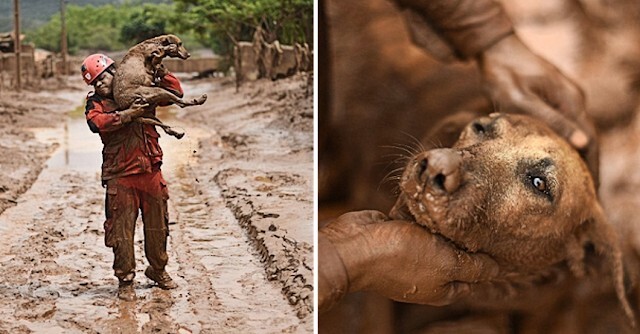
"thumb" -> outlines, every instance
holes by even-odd
[[[349,212],[344,214],[337,219],[341,220],[352,221],[357,222],[363,224],[368,224],[384,222],[390,220],[386,215],[379,211],[373,210],[364,210],[360,211]]]
[[[457,253],[458,259],[456,269],[452,274],[452,280],[463,282],[475,282],[488,281],[494,279],[499,275],[500,271],[498,263],[489,256],[485,254],[481,254],[477,253],[475,254],[459,251]]]

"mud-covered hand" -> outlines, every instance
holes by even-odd
[[[586,114],[584,96],[582,90],[572,81],[564,75],[554,66],[531,51],[515,34],[511,34],[485,50],[476,56],[487,90],[496,104],[497,111],[504,112],[518,112],[528,114],[543,120],[559,134],[568,140],[581,154],[587,163],[597,185],[599,180],[598,163],[598,145],[594,126]]]
[[[168,69],[166,68],[164,64],[161,63],[157,65],[154,74],[154,79],[155,83],[157,83],[161,81],[165,76],[165,75],[169,73]]]
[[[321,311],[325,311],[339,301],[345,293],[359,291],[373,291],[397,301],[435,305],[449,304],[470,293],[474,283],[487,282],[499,274],[498,264],[486,255],[466,253],[457,249],[419,225],[405,221],[392,221],[379,211],[360,211],[344,214],[319,231],[319,306]]]
[[[137,100],[127,109],[119,112],[120,118],[122,123],[124,124],[128,123],[137,118],[145,114],[148,110],[149,104],[138,100]]]

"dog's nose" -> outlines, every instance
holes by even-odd
[[[426,152],[422,157],[417,160],[417,164],[416,173],[422,184],[429,188],[435,189],[449,193],[452,193],[459,188],[461,180],[461,173],[460,169],[462,161],[461,155],[452,149],[437,149]]]

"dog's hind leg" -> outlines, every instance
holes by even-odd
[[[165,124],[155,117],[146,116],[144,117],[140,117],[135,120],[139,123],[148,124],[149,124],[161,127],[167,134],[175,137],[178,139],[182,139],[180,138],[184,137],[185,133],[180,131],[175,130],[171,127]]]

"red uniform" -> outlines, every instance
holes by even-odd
[[[168,259],[166,252],[166,238],[168,234],[168,220],[167,201],[169,197],[166,182],[163,178],[160,169],[162,162],[162,151],[158,142],[159,135],[154,126],[135,122],[123,124],[114,101],[90,92],[87,98],[85,114],[90,130],[99,134],[103,143],[102,183],[107,188],[105,201],[106,219],[104,224],[105,232],[105,244],[113,249],[115,257],[113,266],[116,276],[122,281],[131,281],[135,276],[135,266],[133,237],[139,209],[142,213],[145,237],[145,253],[152,268],[159,272],[163,271]],[[158,85],[173,92],[181,98],[183,93],[180,83],[172,74],[167,74]]]

